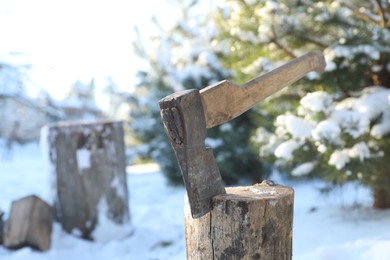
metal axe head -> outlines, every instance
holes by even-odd
[[[194,89],[174,93],[160,100],[160,110],[163,123],[177,159],[186,188],[192,215],[195,219],[211,211],[211,201],[214,196],[225,193],[225,188],[211,148],[205,147],[206,129],[226,122],[242,114],[261,100],[298,80],[311,71],[323,72],[325,65],[324,56],[318,52],[310,52],[272,71],[250,81],[240,86],[231,83],[225,80],[205,88],[199,91]]]
[[[205,147],[206,129],[206,124],[202,102],[199,91],[197,90],[187,90],[185,91],[177,92],[164,98],[159,102],[161,115],[163,122],[176,156],[183,178],[186,188],[192,215],[195,218],[201,217],[211,210],[211,198],[216,195],[225,193],[225,188],[211,149]]]

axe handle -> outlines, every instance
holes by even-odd
[[[320,73],[324,71],[325,67],[325,61],[323,55],[319,52],[310,52],[289,62],[271,71],[248,82],[242,85],[241,86],[243,90],[248,92],[252,91],[261,93],[264,97],[262,99],[292,84],[306,75],[308,72],[315,71]]]
[[[210,128],[228,121],[240,115],[251,108],[258,102],[264,99],[274,93],[290,85],[305,76],[308,72],[313,71],[320,72],[324,71],[325,65],[325,61],[323,55],[319,52],[310,52],[289,62],[281,66],[240,86],[231,83],[225,80],[203,89],[200,92],[202,99],[203,107],[205,111],[206,124],[207,128]]]

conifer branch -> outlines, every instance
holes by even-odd
[[[341,5],[351,10],[355,15],[361,19],[366,22],[373,23],[377,24],[380,23],[380,19],[371,13],[361,11],[360,8],[357,7],[345,1],[340,1]]]
[[[323,48],[326,48],[330,45],[328,44],[327,44],[317,39],[313,38],[309,36],[301,35],[302,40],[306,41],[315,45],[319,46]]]
[[[288,56],[292,58],[296,58],[297,57],[293,52],[293,51],[288,48],[281,43],[278,39],[278,36],[276,32],[275,25],[274,27],[275,23],[273,20],[271,27],[271,29],[273,36],[270,40],[270,42],[275,44],[278,48],[285,52]],[[274,19],[274,16],[273,17]]]
[[[385,12],[382,5],[381,0],[376,0],[376,1],[378,8],[379,15],[381,19],[381,24],[382,28],[386,28],[385,27],[387,23],[387,20]]]

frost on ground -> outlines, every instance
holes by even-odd
[[[158,259],[185,259],[184,217],[183,210],[184,188],[169,187],[164,178],[155,166],[129,167],[128,182],[130,197],[130,206],[131,220],[134,231],[132,236],[106,242],[96,242],[86,241],[63,232],[58,224],[54,225],[51,248],[48,252],[42,253],[36,252],[28,248],[13,251],[0,247],[0,259],[4,260],[27,259],[70,259],[74,260],[119,259],[135,259],[139,260]],[[318,181],[313,182],[286,182],[274,175],[274,179],[281,184],[292,186],[295,190],[294,229],[293,236],[293,259],[301,260],[326,259],[368,259],[372,260],[390,259],[390,210],[379,210],[370,209],[371,201],[369,191],[356,185],[350,185],[327,196],[321,195],[317,190],[322,187],[323,183]],[[50,182],[40,156],[38,145],[32,144],[27,146],[15,146],[10,160],[0,161],[0,209],[4,210],[8,216],[12,200],[31,194],[35,194],[50,202]],[[0,152],[2,152],[3,143],[0,142]]]

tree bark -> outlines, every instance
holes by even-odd
[[[54,178],[54,193],[56,216],[65,231],[81,233],[81,237],[88,239],[94,239],[93,232],[99,223],[99,215],[104,214],[108,219],[117,224],[128,224],[130,220],[128,204],[128,192],[125,168],[125,152],[123,126],[122,122],[108,121],[102,121],[93,123],[79,122],[64,122],[46,127],[46,133],[42,130],[42,138],[47,138],[49,159],[51,167],[51,174]]]
[[[29,246],[40,251],[45,251],[50,248],[53,217],[53,212],[52,207],[35,195],[31,195],[18,200],[12,203],[11,211],[4,238],[4,246],[11,248],[20,248],[25,246]]]
[[[212,205],[212,209],[209,213],[198,219],[192,219],[188,204],[185,205],[185,227],[187,254],[187,260],[202,259],[238,259],[242,260],[249,259],[292,259],[292,232],[293,210],[293,191],[291,188],[277,185],[269,182],[264,182],[253,186],[243,187],[227,188],[227,194],[218,195],[213,198]]]
[[[373,193],[374,197],[374,202],[373,207],[379,209],[385,209],[390,208],[390,192],[388,189],[380,188],[376,188]]]

